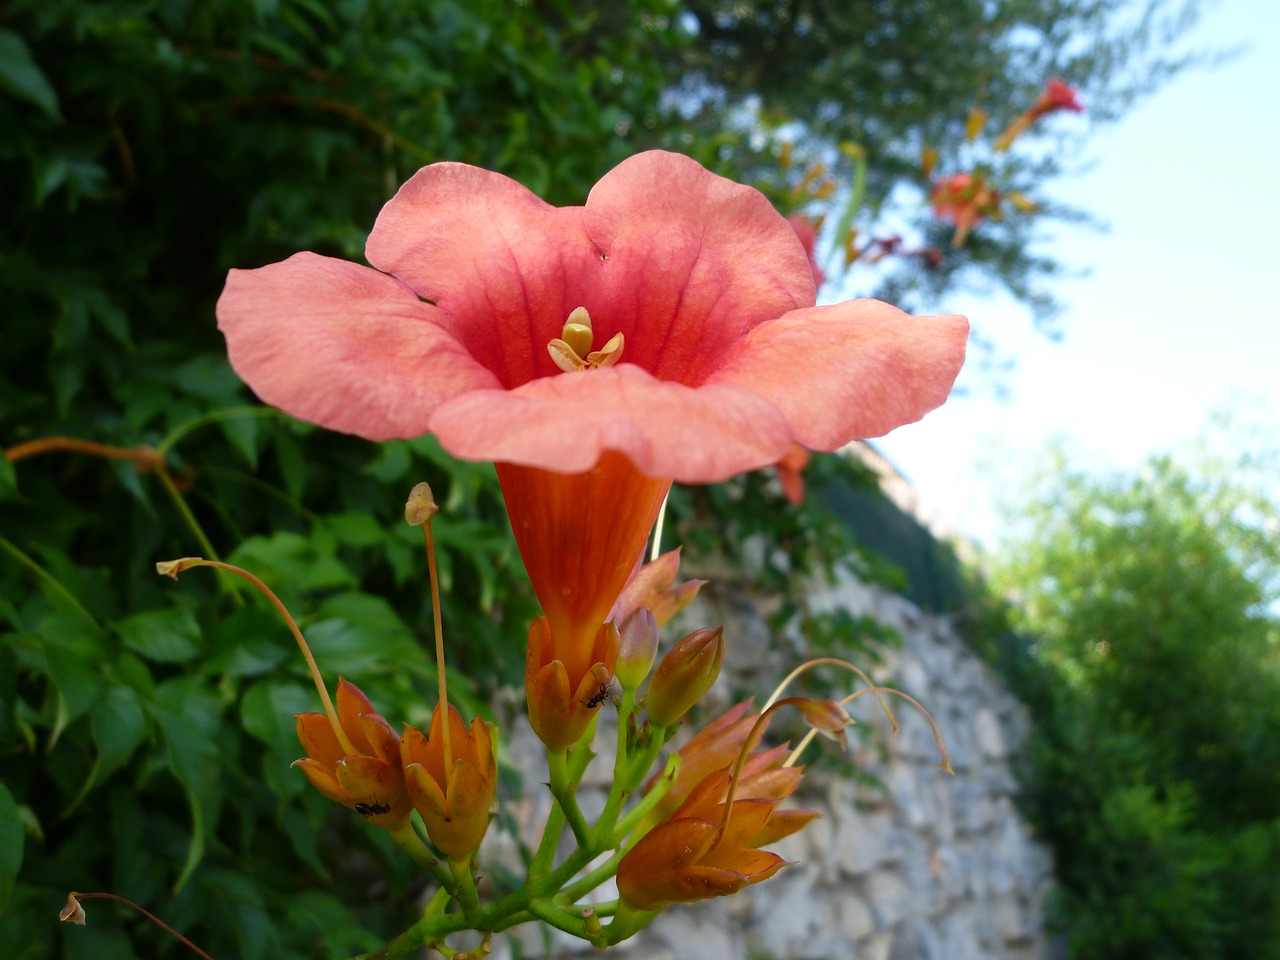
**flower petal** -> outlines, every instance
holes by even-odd
[[[958,315],[915,317],[882,302],[866,299],[794,311],[753,329],[740,344],[736,355],[708,379],[708,384],[742,386],[766,399],[787,417],[796,440],[812,449],[833,450],[852,440],[880,436],[905,423],[914,422],[946,400],[963,361],[969,322]]]
[[[336,764],[334,772],[349,800],[349,804],[372,824],[393,829],[403,823],[409,814],[411,805],[401,768],[371,757],[359,756],[346,758]]]
[[[650,150],[622,162],[598,182],[589,195],[583,219],[591,239],[608,260],[602,273],[603,301],[587,304],[601,337],[622,331],[627,339],[623,360],[640,366],[659,378],[696,386],[702,382],[747,330],[764,321],[815,302],[815,288],[808,258],[793,229],[760,192],[710,173],[693,159],[676,154]]]
[[[334,766],[324,765],[310,758],[304,758],[296,761],[291,765],[301,770],[312,785],[324,796],[330,800],[346,806],[351,806],[351,801],[333,773]]]
[[[318,762],[322,768],[329,768],[346,755],[346,751],[342,748],[327,715],[323,713],[313,712],[295,714],[296,732],[305,754],[310,758]]]
[[[558,371],[547,352],[547,343],[559,336],[572,309],[592,305],[603,261],[583,229],[580,207],[556,208],[546,203],[517,182],[498,174],[461,163],[437,163],[419,170],[383,208],[367,241],[366,254],[373,266],[399,277],[448,315],[450,328],[473,356],[509,388]]]
[[[477,390],[443,404],[431,419],[431,428],[447,451],[462,459],[505,461],[575,474],[593,468],[604,450],[615,450],[627,456],[643,474],[686,482],[713,482],[778,461],[791,441],[792,428],[777,409],[747,389],[728,383],[692,388],[658,379],[626,362],[618,366],[535,380],[513,391]]]
[[[301,252],[280,263],[253,270],[231,270],[217,306],[218,325],[227,339],[230,364],[263,401],[307,422],[374,440],[415,437],[425,434],[431,413],[442,401],[469,390],[498,387],[496,378],[475,361],[444,325],[444,315],[403,283],[361,265]]]

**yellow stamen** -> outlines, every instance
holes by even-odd
[[[298,625],[275,593],[253,574],[239,567],[218,561],[195,557],[190,557],[156,563],[157,573],[177,579],[179,573],[191,568],[203,566],[218,568],[235,574],[247,580],[267,597],[284,619],[302,652],[332,728],[342,748],[350,757],[361,754],[352,744],[342,726],[313,656]]]
[[[600,351],[592,351],[594,333],[590,316],[585,307],[579,306],[572,311],[562,329],[561,336],[548,342],[548,351],[553,361],[559,369],[565,372],[575,372],[587,369],[613,366],[620,358],[625,340],[621,333],[614,334]]]
[[[428,483],[422,482],[413,487],[406,505],[406,521],[411,525],[421,525],[423,532],[427,559],[433,610],[433,622],[438,675],[439,699],[437,710],[441,711],[446,779],[453,767],[450,732],[450,720],[443,638],[442,616],[436,558],[431,519],[438,509]]]

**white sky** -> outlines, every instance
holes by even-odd
[[[915,485],[927,510],[942,526],[990,544],[996,529],[990,496],[1025,470],[1052,435],[1065,434],[1104,465],[1131,467],[1154,451],[1173,449],[1201,434],[1209,410],[1234,400],[1248,408],[1253,421],[1280,427],[1280,168],[1280,1],[1227,0],[1209,10],[1186,43],[1218,50],[1248,44],[1238,58],[1213,70],[1193,70],[1173,80],[1114,125],[1085,133],[1096,166],[1078,177],[1065,177],[1047,186],[1052,196],[1100,216],[1110,225],[1107,234],[1065,224],[1048,250],[1069,268],[1090,268],[1088,277],[1059,281],[1053,290],[1066,307],[1059,321],[1066,338],[1055,345],[1033,331],[1024,311],[971,299],[953,305],[1018,358],[1005,404],[985,396],[954,400],[917,423],[875,443]]]

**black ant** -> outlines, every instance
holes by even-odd
[[[583,705],[589,709],[594,709],[600,706],[609,697],[610,687],[606,684],[601,684],[596,694],[589,698]]]

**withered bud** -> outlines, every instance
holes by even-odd
[[[425,482],[419,482],[411,491],[405,506],[405,520],[411,526],[420,526],[429,520],[440,509],[434,500],[430,486]]]
[[[172,560],[157,562],[155,566],[158,574],[170,577],[172,579],[177,580],[179,573],[205,563],[204,559],[199,557],[188,557]]]
[[[847,748],[846,728],[855,722],[840,701],[829,699],[820,700],[808,698],[796,697],[781,701],[796,706],[802,713],[807,723],[821,733],[839,743],[842,749]]]
[[[60,912],[59,917],[60,921],[65,922],[69,922],[78,925],[85,925],[86,921],[85,912],[81,903],[74,892],[68,894],[67,903]]]
[[[680,720],[688,711],[710,688],[719,674],[723,655],[723,627],[698,629],[682,639],[664,656],[649,686],[646,702],[650,719],[656,726],[671,726]]]

